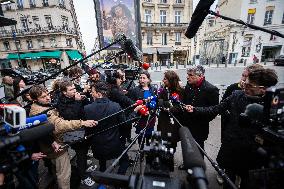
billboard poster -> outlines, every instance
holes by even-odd
[[[98,33],[100,40],[100,44],[102,48],[108,45],[113,42],[115,37],[117,33],[124,33],[127,37],[131,39],[136,43],[138,42],[137,39],[136,8],[135,10],[136,4],[136,0],[94,0],[95,4],[96,14]],[[119,48],[119,45],[115,45],[111,48]]]

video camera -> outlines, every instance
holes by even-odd
[[[256,146],[256,150],[259,157],[262,161],[261,162],[262,169],[252,170],[250,172],[250,184],[252,188],[259,188],[264,186],[276,188],[281,188],[284,184],[283,178],[284,174],[284,108],[284,88],[280,86],[269,88],[266,92],[264,98],[264,104],[251,104],[246,107],[246,111],[242,116],[249,120],[249,128],[253,129],[254,138]]]
[[[102,184],[111,185],[123,188],[140,189],[163,188],[167,189],[193,188],[207,188],[206,180],[205,175],[201,176],[202,174],[195,178],[189,173],[185,171],[179,173],[179,178],[176,178],[170,173],[174,171],[174,149],[170,147],[170,136],[168,136],[168,140],[162,140],[161,133],[157,131],[153,131],[151,141],[149,145],[145,145],[142,152],[142,156],[141,160],[145,159],[146,164],[143,173],[128,176],[113,174],[106,172],[103,173],[98,171],[94,171],[91,175],[96,182]],[[183,137],[182,146],[184,149],[191,145],[186,140],[190,135],[184,134]],[[188,133],[190,131],[186,128],[181,129],[181,133]],[[190,149],[196,153],[200,153],[197,148]],[[186,162],[184,166],[189,166]],[[194,168],[190,166],[194,173]],[[205,162],[201,157],[202,161]],[[194,167],[197,167],[195,164]],[[183,156],[185,157],[185,153]]]
[[[4,104],[4,122],[6,123],[1,125],[0,148],[0,173],[15,172],[18,170],[18,165],[29,158],[29,154],[26,148],[26,144],[36,140],[49,134],[54,130],[54,126],[46,123],[47,117],[45,114],[28,118],[26,118],[26,112],[24,108],[14,105]]]

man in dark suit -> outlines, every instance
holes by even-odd
[[[109,87],[107,83],[100,81],[92,84],[91,88],[92,92],[91,92],[95,102],[84,107],[86,118],[93,120],[99,120],[108,116],[110,116],[109,118],[99,122],[98,126],[93,129],[85,130],[89,134],[93,134],[109,128],[119,123],[126,121],[125,116],[123,112],[115,115],[111,115],[121,110],[121,106],[117,103],[112,101],[107,97],[109,94]],[[99,159],[100,169],[102,172],[106,170],[106,161],[112,159],[117,158],[121,154],[124,149],[124,144],[119,137],[121,136],[120,131],[118,126],[113,128],[94,136],[91,140],[92,146],[92,150],[94,154],[94,158]],[[129,164],[128,155],[126,154],[121,158],[119,162],[120,166],[118,170],[118,174],[125,174]],[[132,114],[127,118],[132,118],[137,117],[136,113],[141,107],[137,106]]]
[[[216,105],[219,103],[219,89],[207,81],[206,81],[204,76],[205,70],[201,65],[189,68],[187,72],[188,76],[187,77],[187,83],[185,87],[185,95],[183,99],[183,103],[194,106],[199,106],[206,107]],[[209,116],[205,116],[201,117],[196,115],[187,113],[184,120],[184,124],[189,128],[193,136],[200,146],[204,149],[204,142],[207,138],[209,133],[209,122],[215,117]]]

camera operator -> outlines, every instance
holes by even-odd
[[[151,81],[150,74],[146,71],[141,71],[139,77],[139,85],[136,87],[129,91],[128,95],[131,99],[135,101],[141,99],[148,99],[148,98],[157,94],[157,90],[155,87],[151,85]],[[156,118],[152,119],[150,117],[151,122],[148,123],[148,127],[145,133],[146,142],[148,145],[149,140],[152,135],[152,131],[154,131],[155,121],[156,123]],[[142,118],[138,123],[137,127],[136,128],[136,134],[138,134],[145,126],[147,122],[147,120],[146,118]],[[140,143],[141,137],[138,140],[139,144]]]
[[[42,152],[47,156],[47,158],[51,159],[53,164],[55,165],[58,185],[60,189],[70,189],[70,183],[71,169],[70,158],[68,154],[67,150],[59,150],[58,147],[55,151],[50,144],[44,143],[39,142],[40,147]],[[48,122],[54,124],[55,128],[54,132],[53,132],[56,143],[52,144],[63,144],[63,134],[68,131],[70,131],[81,128],[82,126],[91,127],[96,126],[97,122],[92,120],[82,121],[84,120],[74,120],[70,121],[60,118],[57,110],[54,109],[47,112],[48,118]],[[51,100],[47,90],[43,86],[35,85],[30,89],[30,95],[34,102],[31,107],[30,115],[36,115],[41,113],[49,109]]]
[[[180,79],[176,72],[172,71],[167,71],[164,73],[163,84],[164,86],[160,89],[158,91],[158,99],[162,99],[164,101],[169,101],[171,96],[173,93],[177,93],[179,96],[179,100],[182,101],[184,94],[184,90],[180,85],[179,83]],[[171,120],[168,112],[163,110],[162,109],[159,115],[158,120],[157,130],[160,131],[163,139],[167,139],[167,134],[170,133],[172,134],[171,139],[172,146],[175,150],[176,145],[179,140],[179,132],[178,134],[179,125],[175,123],[171,125]],[[175,105],[169,109],[173,112],[179,119],[180,117],[177,113],[181,111],[179,106]]]
[[[59,115],[65,120],[82,120],[85,118],[84,113],[84,107],[88,103],[82,99],[86,97],[80,95],[76,90],[75,85],[70,81],[62,81],[60,84],[60,92],[58,104],[56,105]],[[91,178],[86,176],[85,174],[87,167],[87,155],[90,144],[88,143],[90,142],[85,140],[85,141],[72,145],[72,147],[75,151],[77,156],[76,160],[79,177],[82,183],[89,185],[87,186],[92,186],[95,182],[90,180],[92,179]],[[84,128],[74,131],[68,132],[65,134],[65,138],[72,138],[72,136],[76,136],[76,137],[80,136],[80,133],[85,133]],[[74,70],[71,72],[71,69],[69,73],[74,73],[73,72]],[[77,68],[75,71],[78,70]]]
[[[218,105],[207,107],[194,107],[190,105],[185,106],[187,111],[199,116],[205,115],[214,116],[221,114],[228,110],[230,112],[226,130],[224,132],[222,145],[218,154],[217,161],[221,163],[222,167],[226,172],[232,181],[235,181],[236,175],[241,176],[241,188],[248,188],[248,170],[257,167],[255,162],[257,157],[255,153],[253,136],[249,135],[253,128],[245,128],[241,126],[239,121],[241,112],[242,114],[245,110],[247,105],[253,103],[263,103],[263,97],[267,88],[276,85],[279,80],[275,71],[271,69],[261,69],[250,72],[245,82],[243,81],[244,91],[235,91],[232,95],[225,99]],[[225,184],[223,188],[229,188],[231,187]]]
[[[187,70],[187,83],[185,87],[185,94],[183,100],[184,104],[189,104],[193,106],[199,106],[206,107],[216,105],[219,103],[219,92],[218,88],[213,85],[206,80],[204,75],[206,70],[200,65],[198,66],[192,67]],[[200,146],[204,149],[204,141],[208,138],[209,130],[209,122],[215,118],[211,116],[194,117],[196,116],[190,114],[185,116],[184,123],[189,129],[195,139]]]
[[[92,83],[95,83],[101,80],[101,73],[97,70],[99,69],[92,68],[88,71],[89,79],[88,78],[87,82],[90,86]]]
[[[221,101],[225,100],[228,97],[235,91],[238,90],[242,90],[244,86],[242,86],[243,82],[245,81],[249,74],[251,72],[255,70],[262,69],[264,69],[262,65],[258,64],[253,64],[248,66],[243,70],[240,81],[232,84],[227,87],[225,92],[222,97]],[[230,115],[229,117],[230,112],[229,111],[225,111],[225,112],[221,114],[221,143],[223,142],[223,138],[224,132],[228,123],[229,123]],[[223,183],[223,179],[218,175],[217,174],[217,179],[218,183],[222,184]],[[221,162],[218,162],[220,166],[222,166]],[[220,158],[222,158],[221,156]]]
[[[95,136],[91,138],[92,144],[92,150],[95,158],[99,160],[100,168],[102,172],[106,170],[106,161],[112,159],[116,158],[120,155],[124,148],[123,142],[120,139],[119,127],[115,127],[107,131]],[[113,114],[121,110],[121,108],[119,104],[110,100],[111,99],[107,98],[109,91],[109,85],[104,82],[96,82],[91,86],[92,94],[94,102],[84,107],[85,113],[87,119],[93,119],[98,120]],[[106,129],[114,125],[114,123],[120,123],[126,120],[124,113],[120,113],[110,117],[107,119],[100,122],[96,128],[91,129],[87,129],[87,133],[95,133],[104,129]],[[125,174],[127,169],[129,165],[128,155],[127,154],[122,157],[120,161],[120,166],[118,170],[118,174]],[[138,106],[133,110],[137,112],[141,107]],[[130,115],[133,116],[133,114]]]
[[[130,81],[131,80],[126,79],[125,73],[124,69],[120,68],[121,69],[117,69],[117,72],[122,76],[122,80],[121,87],[124,93],[125,94],[126,94],[131,90],[134,88],[135,88],[135,83]]]

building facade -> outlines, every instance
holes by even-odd
[[[251,24],[270,30],[275,30],[284,35],[284,0],[248,0],[243,2],[241,12],[241,19],[246,21]],[[275,57],[281,54],[282,56],[284,53],[284,38],[283,38],[259,31],[246,28],[242,31],[242,36],[240,45],[236,47],[240,53],[240,57],[252,61],[253,56],[255,55],[259,61],[273,61]]]
[[[20,67],[29,68],[33,70],[53,68],[63,68],[67,66],[71,63],[81,58],[84,51],[84,47],[73,3],[73,0],[16,0],[15,3],[2,5],[2,7],[5,17],[15,19],[18,23],[13,26],[0,27],[0,58],[9,60],[9,65],[1,65],[1,67]]]
[[[256,56],[258,62],[271,61],[277,56],[284,53],[284,39],[264,32],[250,29],[247,27],[230,21],[226,21],[220,18],[210,16],[205,19],[200,30],[199,45],[200,43],[199,49],[200,61],[202,64],[213,63],[221,63],[223,56],[228,64],[232,64],[248,62],[246,63],[253,63],[253,57]],[[275,30],[283,34],[284,32],[284,13],[283,0],[245,0],[241,1],[227,0],[220,0],[218,3],[219,12],[220,14],[231,18],[243,20],[245,22],[270,30]]]
[[[191,48],[190,40],[185,37],[184,34],[188,26],[192,13],[193,5],[192,0],[141,0],[140,3],[141,25],[142,43],[142,48],[144,55],[144,61],[151,63],[160,63],[163,65],[168,65],[176,63],[179,64],[184,64],[188,62],[190,58]]]

